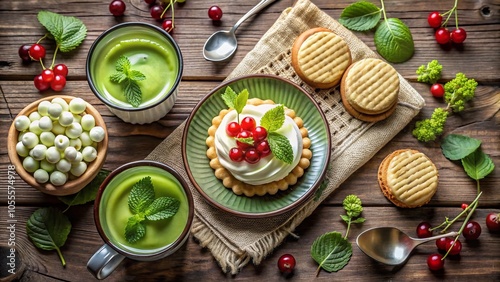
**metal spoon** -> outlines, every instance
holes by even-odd
[[[444,237],[453,237],[457,235],[457,232],[452,232],[427,238],[412,238],[397,228],[391,227],[379,227],[366,230],[357,237],[356,242],[359,248],[368,256],[382,263],[389,265],[399,265],[405,263],[414,248],[421,244]]]
[[[218,31],[211,35],[206,42],[203,49],[203,55],[206,60],[218,62],[227,60],[233,55],[237,48],[237,41],[236,37],[235,32],[239,25],[253,15],[259,12],[264,8],[277,0],[262,0],[254,7],[249,11],[239,20],[236,23],[229,31]]]

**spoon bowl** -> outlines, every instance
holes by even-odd
[[[253,15],[259,12],[264,8],[277,0],[262,0],[250,10],[239,20],[236,23],[229,31],[218,31],[211,35],[207,40],[204,46],[203,51],[203,55],[205,59],[209,61],[220,62],[225,61],[231,58],[234,54],[238,46],[238,45],[235,33],[240,24]]]
[[[454,232],[426,238],[412,238],[400,230],[394,227],[379,227],[366,230],[357,237],[356,242],[359,248],[368,256],[375,260],[388,265],[400,265],[406,262],[414,248],[421,244],[444,237],[455,237],[458,233]]]

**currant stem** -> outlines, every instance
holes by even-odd
[[[47,33],[37,41],[36,44],[38,44],[44,39],[48,36],[48,33]]]
[[[467,214],[466,220],[463,222],[467,222],[467,221],[473,213],[477,206],[478,202],[479,199],[482,194],[480,191],[472,203],[465,209],[452,220],[448,222],[448,223],[441,231],[441,233],[443,233],[456,221],[465,214]],[[468,213],[469,209],[471,211]],[[461,229],[463,229],[464,224]]]
[[[455,0],[454,6],[448,11],[442,14],[442,16],[448,15],[445,21],[443,22],[442,26],[446,26],[449,19],[454,12],[455,16],[455,22],[458,29],[458,17],[457,12],[458,0]]]
[[[350,217],[347,225],[347,227],[346,232],[344,238],[345,239],[347,240],[348,234],[350,230],[351,220],[351,219]]]
[[[50,65],[50,69],[54,69],[53,68],[55,64],[55,60],[57,53],[59,49],[59,45],[57,45],[55,50],[54,53],[51,66]]]

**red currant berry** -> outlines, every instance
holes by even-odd
[[[500,214],[496,213],[489,213],[486,218],[486,225],[490,232],[500,232]]]
[[[155,0],[144,0],[145,3],[149,5],[151,5],[155,3],[157,1]]]
[[[457,255],[461,252],[462,246],[462,245],[459,239],[455,242],[454,240],[450,240],[447,242],[446,249],[446,250],[450,250],[449,253],[451,255]]]
[[[253,164],[257,163],[260,159],[261,158],[259,152],[254,148],[249,148],[245,153],[245,161],[246,161],[251,164]]]
[[[271,153],[271,152],[268,141],[267,140],[263,140],[256,144],[256,148],[259,153],[260,153],[261,157],[261,158],[265,157]]]
[[[239,124],[236,122],[229,122],[231,123],[227,124],[226,130],[226,134],[231,137],[235,137],[241,132],[241,128]]]
[[[56,64],[53,69],[54,75],[63,75],[61,76],[67,77],[68,73],[68,69],[66,65],[64,64]]]
[[[444,237],[436,240],[436,247],[441,251],[447,251],[447,245],[449,241],[452,241],[452,239],[448,237]]]
[[[172,20],[168,19],[169,20],[164,20],[162,24],[162,28],[168,32],[172,32],[174,28]]]
[[[28,63],[26,62],[31,62],[31,57],[29,56],[29,52],[31,45],[29,44],[23,44],[25,45],[21,45],[18,51],[19,56],[22,60],[23,62]]]
[[[41,45],[36,43],[31,46],[29,50],[29,55],[33,60],[38,61],[41,59],[45,58],[46,52],[45,48]]]
[[[465,226],[463,231],[462,234],[467,240],[475,240],[480,236],[482,229],[481,231],[481,227],[478,222],[473,221],[469,221]]]
[[[44,81],[45,82],[50,83],[54,78],[54,72],[50,69],[44,69],[41,74]]]
[[[281,273],[285,274],[289,274],[292,273],[295,267],[296,263],[296,261],[293,255],[289,254],[284,254],[278,259],[278,263],[277,264],[279,269]]]
[[[468,204],[464,203],[463,202],[461,206],[462,210],[464,210],[468,208]]]
[[[52,90],[59,92],[60,91],[64,88],[66,83],[66,79],[64,76],[60,75],[55,75],[53,80],[50,82],[50,86]]]
[[[438,98],[442,98],[444,95],[445,91],[443,85],[439,83],[436,83],[431,86],[430,91],[433,97]]]
[[[242,130],[253,131],[256,127],[256,122],[254,118],[252,117],[248,116],[244,118],[243,118],[241,122],[241,126]]]
[[[223,16],[223,12],[222,11],[218,6],[214,5],[215,6],[211,6],[208,10],[208,14],[209,18],[215,21],[221,20],[222,16]]]
[[[164,10],[164,8],[160,5],[155,5],[151,7],[150,12],[152,18],[158,20],[160,20],[164,18],[165,16],[165,14],[163,14]]]
[[[252,138],[251,132],[247,131],[242,131],[235,137],[238,138]],[[246,143],[236,140],[236,143],[239,148],[243,150],[247,149],[253,146],[249,145],[251,144]]]
[[[442,269],[444,266],[444,262],[445,262],[442,258],[444,257],[440,254],[432,254],[428,256],[427,261],[428,268],[433,271],[437,271]]]
[[[430,27],[435,28],[439,28],[441,25],[442,21],[442,17],[439,12],[435,11],[433,12],[432,12],[428,15],[428,19],[427,20]]]
[[[266,139],[267,135],[267,131],[264,127],[258,126],[256,126],[254,130],[253,128],[252,134],[255,142],[258,142],[263,140]]]
[[[442,45],[449,43],[451,39],[450,34],[450,33],[447,28],[442,27],[438,29],[437,29],[435,33],[435,38],[437,42],[438,43]]]
[[[432,231],[430,230],[431,226],[429,222],[421,222],[417,227],[416,231],[418,238],[427,238],[432,236]]]
[[[34,84],[36,88],[40,91],[44,91],[50,88],[50,83],[45,82],[43,79],[42,74],[38,75],[34,78]]]
[[[467,36],[466,32],[463,28],[459,28],[454,30],[451,32],[451,39],[454,43],[459,44],[460,44],[464,42]]]
[[[109,10],[112,15],[117,16],[123,16],[124,13],[126,8],[126,4],[121,0],[113,0],[109,5]]]
[[[230,149],[229,154],[230,159],[235,162],[241,162],[244,158],[244,151],[239,148],[235,147]]]

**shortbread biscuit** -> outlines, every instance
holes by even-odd
[[[343,76],[341,84],[341,95],[344,106],[349,113],[358,119],[371,122],[385,119],[392,114],[397,104],[400,83],[398,74],[392,66],[382,60],[373,58],[367,58],[352,64],[346,71]]]
[[[295,41],[292,48],[292,65],[295,71],[304,82],[314,87],[324,89],[333,87],[339,84],[343,74],[351,63],[351,58],[350,51],[345,41],[339,36],[334,33],[330,30],[325,28],[313,28],[302,33]]]
[[[221,110],[218,116],[212,118],[212,126],[209,127],[206,142],[208,148],[206,154],[210,161],[210,166],[214,171],[215,176],[222,181],[222,183],[226,188],[230,188],[235,194],[250,197],[257,195],[262,196],[267,194],[274,195],[279,191],[288,189],[292,185],[296,184],[299,178],[304,174],[304,170],[310,166],[310,161],[312,157],[312,151],[310,150],[311,142],[307,130],[304,126],[303,121],[300,117],[296,116],[295,111],[285,108],[285,114],[293,119],[301,132],[303,144],[301,158],[296,166],[287,176],[280,180],[260,185],[253,185],[245,183],[237,179],[226,169],[222,166],[218,159],[215,147],[215,134],[223,118],[231,110],[225,109]],[[247,100],[247,104],[253,105],[270,104],[276,104],[271,100],[263,100],[256,98]]]
[[[438,182],[438,171],[433,162],[424,154],[416,150],[408,149],[401,149],[390,154],[381,162],[378,172],[378,181],[381,189],[386,198],[399,207],[406,208],[412,208],[419,207],[428,203],[437,190]]]

